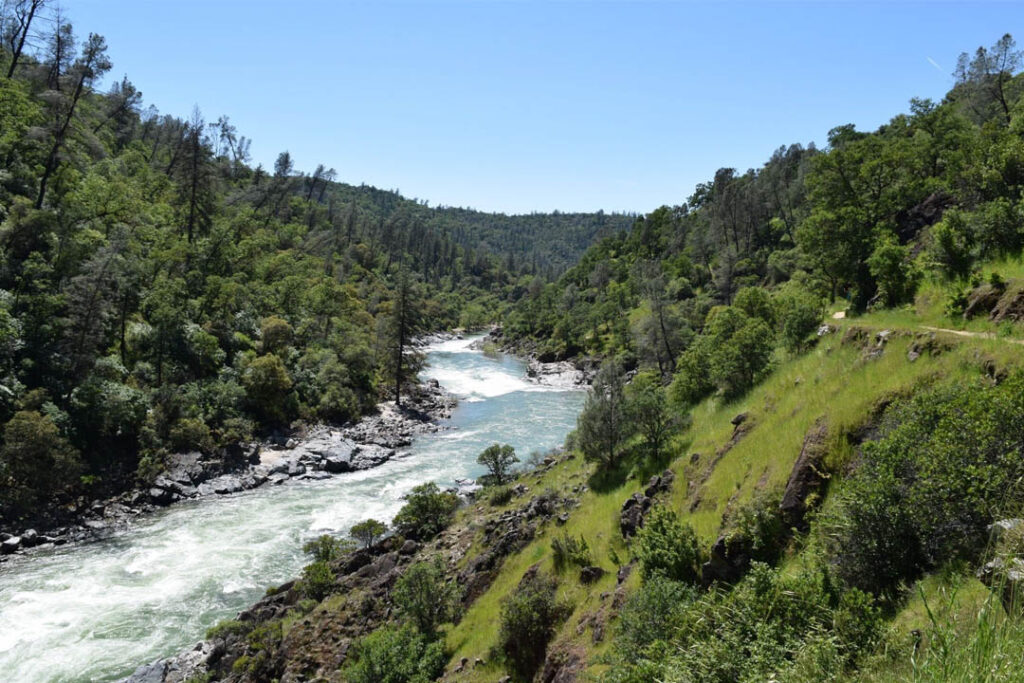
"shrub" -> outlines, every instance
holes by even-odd
[[[431,563],[420,562],[413,565],[397,580],[393,593],[394,602],[406,617],[425,635],[432,639],[436,636],[437,630],[440,625],[454,619],[457,615],[461,591],[455,583],[446,582],[444,571],[438,559]]]
[[[305,567],[300,581],[301,592],[307,597],[314,600],[321,601],[333,592],[335,584],[335,576],[327,561],[318,560]]]
[[[378,629],[356,643],[354,650],[354,661],[343,670],[344,679],[352,683],[428,683],[443,674],[447,659],[441,641],[432,641],[409,624],[401,625],[388,625]]]
[[[214,445],[210,430],[204,421],[199,418],[184,418],[177,421],[172,427],[169,434],[170,445],[177,451],[191,451],[196,450],[206,453],[212,451]]]
[[[504,599],[501,607],[498,649],[505,657],[511,669],[522,678],[530,679],[544,660],[547,647],[558,625],[567,615],[567,608],[559,603],[556,598],[557,584],[553,578],[537,573],[525,576],[515,591]]]
[[[737,508],[730,517],[727,523],[728,535],[733,538],[745,539],[747,547],[751,555],[751,559],[773,565],[777,562],[783,548],[786,531],[779,509],[779,495],[760,492],[750,501]]]
[[[551,542],[554,566],[559,573],[567,566],[571,564],[581,567],[589,566],[592,561],[589,547],[587,541],[581,535],[578,539],[563,532],[562,537],[555,536]]]
[[[316,538],[305,543],[303,547],[303,551],[313,556],[315,561],[326,562],[330,562],[336,559],[345,552],[351,550],[351,541],[342,541],[328,534],[324,534]]]
[[[356,524],[351,528],[350,533],[353,538],[362,544],[364,548],[369,548],[374,545],[375,541],[380,539],[387,530],[387,525],[377,520],[371,518]]]
[[[648,372],[641,372],[636,375],[626,390],[627,414],[635,428],[642,438],[645,449],[649,458],[656,459],[660,456],[669,437],[679,423],[666,404],[665,397],[659,378]]]
[[[289,414],[286,398],[292,387],[292,381],[281,359],[277,355],[267,354],[252,361],[242,377],[244,387],[255,411],[267,422],[280,424],[287,421]]]
[[[483,451],[477,458],[477,463],[486,466],[493,481],[498,484],[504,483],[508,478],[511,467],[519,461],[512,446],[507,444],[493,444]]]
[[[820,300],[816,297],[800,288],[792,287],[787,287],[785,291],[776,298],[775,303],[778,329],[782,343],[789,351],[796,352],[803,348],[808,338],[817,329],[821,322],[823,313]]]
[[[75,482],[81,469],[79,454],[61,434],[59,429],[50,417],[34,410],[16,412],[4,428],[3,446],[0,451],[0,506],[20,510],[26,510],[42,500],[55,495]]]
[[[952,383],[919,393],[889,410],[883,422],[883,438],[864,445],[864,462],[818,521],[837,572],[848,584],[884,597],[896,597],[902,583],[916,579],[922,572],[956,560],[974,561],[988,542],[987,526],[1005,509],[1017,510],[1024,500],[1020,482],[1024,475],[1024,373],[1017,372],[995,387],[980,381]]]
[[[409,538],[422,541],[432,538],[442,531],[451,521],[458,506],[458,497],[455,493],[441,491],[433,481],[412,488],[412,492],[405,497],[405,504],[395,517],[393,523],[398,532]]]
[[[696,583],[700,577],[701,555],[695,532],[690,526],[679,521],[674,511],[664,506],[658,506],[652,509],[637,537],[636,557],[641,562],[641,572],[645,581],[658,576],[688,583]]]
[[[675,634],[680,613],[699,596],[698,589],[690,585],[655,575],[628,598],[620,613],[617,637],[615,641],[616,649],[626,661],[635,661],[643,650],[658,641],[670,641]]]
[[[206,631],[205,636],[205,640],[228,639],[235,636],[243,636],[248,634],[253,628],[252,622],[244,622],[236,620],[225,620],[218,623]]]
[[[505,505],[511,501],[514,495],[514,494],[511,488],[507,486],[494,487],[489,493],[488,498],[489,504],[496,507]]]

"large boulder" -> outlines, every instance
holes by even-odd
[[[17,536],[12,536],[0,543],[0,554],[10,554],[16,552],[21,547],[22,539]]]
[[[629,538],[635,535],[639,529],[643,524],[644,515],[651,505],[651,499],[643,494],[637,493],[626,500],[621,509],[620,514],[620,530],[624,538]]]
[[[1011,557],[1005,558],[999,557],[985,564],[977,573],[978,579],[999,595],[1004,609],[1008,615],[1018,618],[1024,616],[1024,559],[1017,557]]]
[[[822,419],[815,423],[806,435],[800,454],[792,470],[783,495],[780,510],[783,520],[787,526],[806,531],[805,515],[808,509],[808,503],[812,496],[819,493],[827,481],[827,477],[823,470],[823,462],[827,452],[827,441],[828,429],[827,422]]]
[[[741,537],[720,536],[711,549],[709,560],[702,567],[702,580],[705,585],[710,585],[717,582],[731,584],[739,580],[750,567],[751,555],[748,539]]]

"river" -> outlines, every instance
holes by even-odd
[[[295,481],[233,495],[179,503],[135,522],[131,528],[94,543],[38,551],[0,565],[0,679],[22,683],[60,681],[109,681],[128,675],[139,665],[171,655],[201,640],[208,627],[239,612],[263,595],[266,588],[297,576],[308,561],[300,549],[304,541],[322,533],[345,533],[353,524],[370,517],[390,521],[402,504],[402,496],[419,483],[432,480],[443,486],[484,473],[475,456],[493,442],[511,443],[522,458],[533,451],[559,446],[572,428],[585,396],[582,391],[540,386],[527,381],[524,363],[510,356],[491,358],[469,349],[470,339],[443,342],[427,347],[428,365],[422,376],[436,379],[461,400],[445,430],[417,437],[412,446],[378,468],[317,481]]]

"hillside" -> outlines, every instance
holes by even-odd
[[[544,360],[602,363],[567,449],[534,463],[514,481],[490,485],[457,513],[442,500],[414,496],[396,520],[397,536],[356,552],[319,558],[331,579],[330,597],[309,599],[312,573],[276,592],[239,622],[212,632],[214,678],[319,677],[329,680],[770,681],[872,680],[1021,681],[1021,633],[1017,617],[1022,528],[1015,520],[1024,504],[1024,243],[1021,55],[1010,37],[963,57],[957,85],[941,103],[912,100],[911,111],[869,134],[841,125],[832,131],[827,148],[782,147],[763,168],[741,174],[724,168],[684,204],[639,218],[632,232],[604,238],[556,282],[534,288],[506,316],[494,344]],[[397,521],[404,516],[430,522],[429,532]]]
[[[433,208],[391,192],[336,183],[336,173],[321,166],[308,175],[296,170],[287,151],[280,154],[272,171],[249,164],[249,141],[224,116],[208,123],[197,108],[187,121],[144,107],[141,91],[125,77],[103,93],[97,88],[113,67],[102,35],[76,36],[72,25],[41,2],[5,3],[0,21],[5,30],[0,65],[0,308],[0,526],[9,531],[54,524],[92,501],[152,480],[172,452],[195,451],[226,462],[239,443],[323,422],[341,424],[355,420],[414,381],[419,359],[407,343],[423,331],[488,324],[525,292],[534,279],[562,271],[595,237],[627,230],[632,217],[600,214],[497,215],[462,209]]]

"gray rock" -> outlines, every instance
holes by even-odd
[[[122,680],[120,683],[164,683],[165,677],[167,670],[167,663],[164,659],[147,665],[140,666],[128,677]]]
[[[588,566],[582,568],[580,572],[580,581],[585,584],[590,584],[600,579],[605,574],[605,570],[597,566]]]
[[[149,489],[148,493],[150,501],[151,502],[156,505],[165,506],[173,502],[173,491],[164,488],[154,487]]]
[[[22,545],[25,547],[32,547],[42,542],[38,533],[35,529],[29,529],[21,534]]]
[[[13,536],[0,543],[0,554],[10,554],[16,552],[21,546],[22,541],[20,537],[16,536]]]

